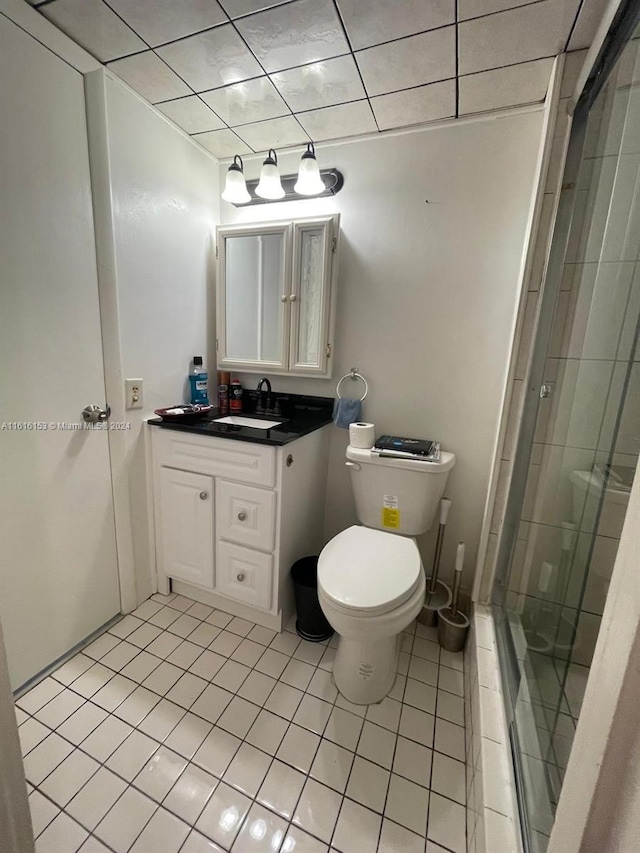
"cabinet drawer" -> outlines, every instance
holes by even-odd
[[[158,464],[169,467],[221,477],[240,482],[269,487],[275,486],[276,464],[276,448],[268,446],[207,436],[201,436],[165,429],[155,428],[154,443]]]
[[[274,543],[276,497],[275,492],[217,479],[216,484],[216,521],[218,537],[239,544],[269,552],[273,551]]]
[[[163,467],[160,472],[160,514],[159,539],[162,570],[166,576],[180,579],[212,589],[214,578],[213,553],[214,537],[214,502],[213,481],[211,477]]]
[[[273,556],[219,540],[216,552],[216,591],[220,594],[266,610],[271,609],[271,596]]]

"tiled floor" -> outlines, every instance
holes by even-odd
[[[278,634],[180,596],[155,595],[16,702],[38,853],[101,853],[206,853],[215,851],[289,853],[436,853],[465,851],[465,784],[462,656],[439,651],[433,630],[419,624],[406,633],[398,678],[390,696],[379,705],[358,708],[339,696],[330,675],[337,637],[328,644],[309,644],[290,631]]]

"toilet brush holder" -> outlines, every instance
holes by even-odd
[[[435,627],[437,623],[437,618],[438,610],[449,607],[451,603],[452,592],[449,586],[442,581],[437,580],[435,584],[435,590],[432,594],[430,591],[431,585],[429,580],[427,583],[427,590],[423,607],[417,618],[419,622],[429,627]]]
[[[438,612],[438,639],[441,646],[446,650],[452,652],[460,652],[464,647],[470,624],[469,619],[458,608],[461,581],[464,558],[464,543],[459,543],[457,550],[451,606],[442,608]]]

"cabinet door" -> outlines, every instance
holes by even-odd
[[[273,559],[270,555],[222,541],[218,541],[216,563],[216,592],[220,594],[259,608],[268,610],[271,606]]]
[[[297,373],[330,375],[329,365],[332,343],[332,279],[333,265],[338,236],[334,233],[335,220],[331,217],[319,220],[294,223],[292,292],[288,298],[291,304],[290,371]]]
[[[161,526],[159,531],[160,551],[164,573],[168,576],[213,589],[214,584],[214,500],[213,477],[162,467],[160,476]]]
[[[290,224],[278,224],[222,228],[218,229],[218,274],[217,289],[218,367],[224,368],[281,372],[286,371],[288,364],[289,293],[290,286],[291,230]]]
[[[216,520],[218,537],[236,543],[269,552],[273,550],[274,542],[276,496],[274,492],[255,488],[237,483],[216,479]]]

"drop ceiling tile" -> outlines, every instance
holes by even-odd
[[[144,50],[148,46],[101,0],[56,0],[56,2],[43,6],[39,11],[67,35],[99,60],[103,62]]]
[[[297,2],[267,10],[237,21],[238,29],[268,73],[321,60],[347,53],[349,49],[343,30],[334,6],[331,0],[297,0]]]
[[[567,49],[569,51],[573,51],[590,47],[603,14],[603,4],[602,0],[585,0],[580,8],[575,27],[571,35]]]
[[[449,80],[372,98],[371,104],[380,130],[384,130],[432,121],[456,115],[456,91],[455,80]]]
[[[261,67],[236,32],[231,24],[227,24],[201,34],[195,35],[157,49],[157,53],[197,92],[239,82],[246,79],[259,76],[263,73]]]
[[[241,125],[287,115],[290,111],[267,76],[258,78],[207,92],[202,93],[201,97],[229,126]]]
[[[455,27],[447,27],[438,30],[410,37],[360,51],[355,56],[364,80],[365,87],[370,96],[384,94],[394,91],[450,78],[455,76]]]
[[[216,157],[220,159],[232,157],[236,154],[244,155],[252,153],[251,149],[241,140],[240,140],[232,130],[225,129],[214,131],[196,135],[193,138]]]
[[[459,26],[459,74],[466,74],[555,55],[563,50],[572,25],[578,0],[563,2],[556,0],[544,0],[540,2],[481,18],[463,22]]]
[[[255,151],[268,151],[271,147],[275,149],[307,143],[309,138],[292,115],[280,118],[274,119],[243,126],[236,129],[236,133]]]
[[[483,16],[494,13],[529,4],[536,0],[458,0],[458,19],[460,21]],[[564,0],[559,1],[564,3]]]
[[[189,88],[162,60],[151,51],[148,51],[110,63],[108,67],[119,77],[127,83],[137,92],[152,103],[180,97],[192,93]]]
[[[327,60],[272,74],[271,79],[293,112],[314,109],[360,99],[366,96],[354,59],[351,55]]]
[[[220,129],[225,127],[224,123],[197,95],[166,102],[158,105],[158,109],[188,133],[192,134]]]
[[[439,27],[455,23],[455,0],[391,0],[338,0],[338,4],[353,49],[356,50]]]
[[[107,0],[113,8],[151,47],[162,44],[200,31],[227,21],[227,17],[216,0],[182,0],[178,3],[173,0]]]
[[[536,102],[543,100],[546,95],[554,59],[548,58],[465,76],[459,77],[459,110],[461,114],[473,113]]]
[[[377,127],[368,101],[364,100],[356,102],[324,108],[299,114],[297,118],[314,142],[332,139],[344,138],[377,131]]]
[[[288,2],[288,0],[220,0],[220,3],[231,18],[236,18],[244,15],[253,13],[271,7],[278,5],[284,2]]]

